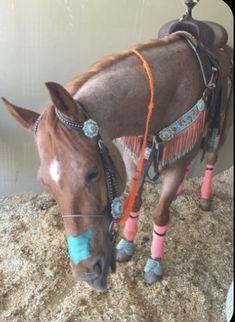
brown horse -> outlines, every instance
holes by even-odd
[[[3,99],[8,110],[22,126],[34,132],[41,163],[38,173],[38,179],[52,195],[55,199],[63,216],[72,268],[75,278],[85,281],[97,290],[102,290],[106,288],[108,272],[110,268],[115,269],[115,249],[111,239],[110,228],[113,219],[110,213],[109,197],[110,189],[116,191],[115,197],[121,196],[126,186],[126,173],[125,166],[119,151],[112,141],[117,138],[131,136],[143,136],[149,98],[149,84],[141,62],[135,54],[129,51],[106,57],[93,66],[89,71],[73,79],[65,88],[56,83],[50,82],[46,83],[52,102],[40,115],[32,111],[18,107]],[[161,39],[151,41],[135,47],[145,58],[151,68],[155,85],[154,109],[150,126],[150,134],[154,135],[178,119],[192,107],[202,97],[205,87],[197,58],[191,49],[180,36],[174,33]],[[178,160],[163,166],[159,164],[162,183],[160,198],[153,215],[159,245],[163,243],[165,228],[169,221],[169,207],[184,177],[187,166],[198,152],[203,132],[201,128],[194,146]],[[149,284],[161,277],[161,256],[152,257],[145,270],[145,279]],[[124,238],[118,248],[118,260],[123,261],[128,260],[133,254],[133,238]],[[216,55],[222,66],[224,81],[228,75],[230,55],[225,47],[223,51],[217,50]],[[91,136],[87,135],[83,125],[89,119],[95,120],[91,125]],[[208,164],[215,164],[216,152],[209,155]],[[140,207],[140,193],[133,212],[137,213]],[[152,252],[157,247],[152,246]],[[107,189],[108,184],[111,188]]]

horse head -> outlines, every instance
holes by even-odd
[[[41,163],[38,172],[38,179],[46,189],[55,199],[63,216],[68,248],[72,270],[76,279],[86,281],[89,285],[98,290],[105,290],[109,269],[115,270],[115,250],[111,236],[111,227],[117,213],[112,215],[112,207],[110,199],[118,199],[125,189],[126,177],[125,168],[119,151],[105,133],[95,122],[91,122],[90,135],[84,129],[84,125],[88,119],[86,110],[61,86],[52,82],[46,84],[53,104],[47,107],[41,115],[29,110],[18,107],[3,98],[5,104],[8,110],[19,122],[22,126],[34,132],[37,147]],[[67,123],[83,125],[77,130],[69,127]]]

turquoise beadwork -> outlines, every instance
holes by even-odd
[[[158,134],[162,141],[167,141],[171,140],[174,136],[190,126],[191,124],[197,120],[200,114],[204,109],[206,105],[203,99],[201,97],[193,107],[174,122],[169,126],[161,130]]]

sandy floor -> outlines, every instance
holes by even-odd
[[[167,236],[164,265],[165,277],[161,282],[153,286],[145,285],[142,278],[144,264],[149,252],[149,243],[141,243],[142,239],[151,238],[151,212],[158,198],[158,187],[146,184],[145,199],[136,244],[136,254],[128,264],[119,264],[115,274],[110,275],[109,288],[104,294],[97,293],[88,288],[82,283],[75,284],[72,278],[68,261],[63,227],[56,207],[48,194],[30,194],[0,199],[0,322],[40,322],[110,321],[183,322],[220,322],[225,321],[224,305],[226,293],[233,275],[233,243],[232,194],[233,170],[232,168],[215,177],[213,207],[211,212],[204,213],[198,207],[198,194],[200,187],[201,178],[190,179],[183,194],[172,203],[170,229]]]

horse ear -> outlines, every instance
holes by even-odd
[[[78,111],[78,107],[74,99],[73,98],[64,87],[57,83],[53,82],[47,82],[46,85],[49,91],[50,96],[55,107],[59,109],[61,112],[68,116],[72,116],[76,113],[77,115]]]
[[[39,114],[30,110],[25,109],[21,107],[14,105],[3,97],[2,98],[2,99],[7,109],[18,122],[25,128],[31,130],[33,130],[33,127],[35,122],[39,116]]]

